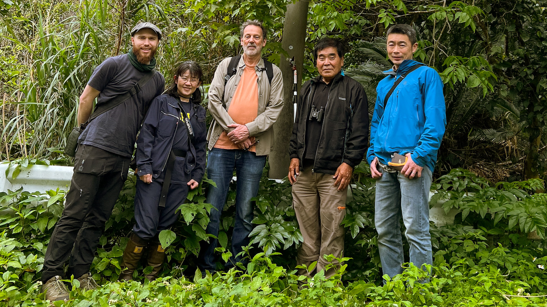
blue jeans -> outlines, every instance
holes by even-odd
[[[378,244],[383,273],[392,277],[403,272],[402,265],[404,257],[400,223],[402,217],[406,230],[405,234],[410,247],[410,262],[419,268],[424,264],[432,265],[432,254],[431,237],[429,231],[429,194],[432,177],[432,172],[425,166],[420,178],[408,179],[398,172],[394,173],[382,172],[382,176],[376,183],[375,218],[375,224],[378,235]]]
[[[235,169],[237,178],[236,199],[236,215],[235,224],[232,236],[232,257],[228,263],[229,267],[241,261],[241,257],[236,257],[237,254],[241,252],[243,247],[249,245],[249,240],[248,236],[253,228],[252,222],[253,218],[253,205],[250,199],[257,196],[260,181],[266,160],[266,156],[256,156],[255,153],[243,150],[229,150],[214,148],[208,154],[207,176],[216,183],[216,187],[210,186],[208,192],[206,202],[213,205],[210,214],[210,220],[206,232],[218,237],[220,222],[220,217],[225,205],[230,183]],[[217,240],[210,238],[210,243],[204,243],[201,248],[198,267],[203,270],[215,271],[214,251],[217,245]]]

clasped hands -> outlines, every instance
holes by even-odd
[[[254,137],[250,137],[249,131],[246,125],[236,124],[232,124],[227,127],[232,128],[236,128],[227,134],[228,138],[241,149],[246,150],[254,145],[255,141]]]
[[[412,179],[416,177],[420,179],[423,168],[415,163],[412,159],[411,155],[412,154],[408,153],[404,155],[408,158],[404,166],[400,172],[407,178]],[[375,179],[379,179],[383,174],[377,169],[379,160],[376,156],[370,165],[371,176]]]

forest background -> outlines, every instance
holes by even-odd
[[[434,0],[250,1],[223,0],[187,1],[100,0],[80,1],[34,1],[0,0],[0,95],[2,111],[0,143],[0,160],[11,162],[10,176],[17,176],[20,169],[32,164],[53,164],[70,165],[72,161],[62,153],[69,132],[76,124],[78,98],[94,68],[108,57],[126,53],[130,48],[129,30],[139,21],[152,21],[165,33],[157,53],[157,69],[170,81],[175,65],[186,60],[198,61],[205,71],[205,83],[209,83],[218,64],[224,58],[239,53],[239,25],[248,18],[261,20],[268,31],[268,42],[262,54],[281,68],[284,74],[285,108],[275,129],[276,146],[270,158],[269,177],[283,178],[288,170],[287,144],[293,115],[293,79],[291,57],[297,70],[299,84],[316,75],[311,52],[316,41],[325,36],[339,37],[349,46],[345,59],[345,72],[362,83],[368,94],[371,116],[376,96],[374,87],[390,67],[385,48],[385,30],[393,23],[410,23],[418,30],[419,48],[414,58],[438,70],[444,82],[448,124],[435,173],[437,195],[431,205],[442,203],[445,211],[458,210],[456,225],[432,229],[435,251],[435,266],[447,265],[436,273],[452,281],[407,295],[405,284],[399,285],[402,295],[381,291],[374,287],[381,279],[373,225],[373,185],[364,162],[356,169],[353,195],[344,224],[347,230],[347,256],[362,260],[350,262],[343,278],[350,302],[363,294],[368,301],[372,292],[386,301],[430,301],[451,306],[447,298],[440,303],[442,288],[453,296],[454,288],[469,289],[469,295],[486,288],[479,279],[487,275],[497,288],[506,290],[505,295],[525,296],[522,292],[541,293],[543,271],[537,271],[536,259],[546,262],[543,241],[529,240],[529,232],[544,238],[547,221],[547,203],[543,183],[547,167],[546,122],[547,59],[546,0],[468,0],[462,1]],[[64,191],[58,190],[43,194],[20,190],[0,194],[0,204],[10,212],[1,211],[0,228],[3,232],[0,247],[1,282],[0,301],[15,302],[32,294],[43,260],[44,247],[62,209]],[[269,258],[255,258],[270,278],[276,274],[275,263],[287,270],[283,287],[276,280],[267,285],[277,293],[296,284],[291,282],[292,256],[301,239],[290,204],[290,186],[269,182],[265,176],[258,199],[253,241]],[[204,232],[208,209],[201,187],[181,211],[181,225],[163,235],[162,244],[173,245],[162,276],[187,274],[199,249],[199,241],[208,239]],[[92,269],[98,281],[115,280],[119,271],[120,254],[132,222],[132,198],[134,194],[134,177],[126,183],[101,243],[101,248]],[[231,192],[221,234],[219,255],[227,257],[228,234],[233,221],[233,196]],[[489,292],[487,300],[511,302],[512,298]],[[458,273],[479,270],[479,266],[489,268],[472,277]],[[527,286],[503,283],[509,278],[528,282]],[[310,291],[307,297],[320,300],[325,298]],[[452,303],[470,304],[467,299],[455,298]],[[477,278],[476,288],[466,287],[472,278]],[[320,289],[331,291],[342,283]],[[274,256],[275,250],[284,252],[282,257]],[[500,265],[504,268],[496,275],[494,269]],[[202,300],[213,299],[196,293]],[[82,302],[92,297],[83,295]],[[250,275],[256,270],[247,268]]]

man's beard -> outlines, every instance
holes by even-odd
[[[142,64],[149,64],[155,54],[157,49],[151,49],[151,52],[149,56],[144,56],[137,47],[133,46],[133,52],[136,57],[137,57],[137,61]]]
[[[252,45],[250,44],[245,48],[244,53],[250,56],[253,56],[261,53],[261,49],[258,45],[254,44]],[[248,47],[252,47],[251,46],[256,48],[252,50],[248,49]]]

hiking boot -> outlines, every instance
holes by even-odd
[[[133,274],[138,265],[140,259],[141,259],[144,249],[147,244],[147,241],[142,239],[136,235],[132,234],[128,243],[124,251],[122,259],[122,271],[119,277],[119,280],[133,280]]]
[[[57,275],[49,279],[42,287],[42,292],[46,292],[46,300],[52,301],[67,300],[69,299],[69,292],[63,282],[61,281],[61,277]]]
[[[154,269],[149,273],[144,276],[150,281],[155,280],[158,276],[165,257],[165,251],[162,247],[160,243],[155,242],[149,245],[148,258],[148,266],[150,266]]]
[[[90,272],[88,272],[77,279],[80,283],[80,289],[84,290],[85,291],[90,290],[94,290],[99,287],[98,286],[98,285],[93,278]]]

